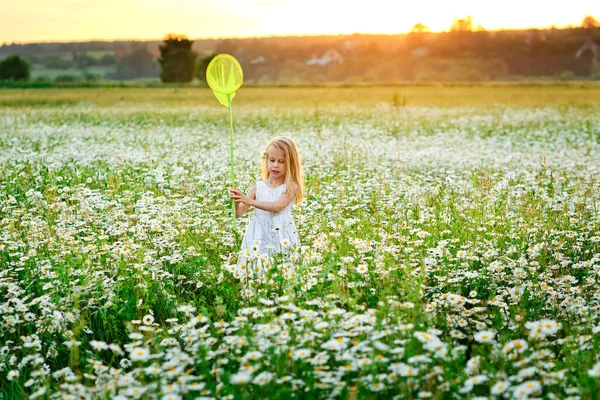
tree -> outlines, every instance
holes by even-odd
[[[104,66],[113,65],[117,62],[115,57],[111,54],[106,54],[99,60],[100,65]]]
[[[197,54],[192,51],[192,47],[193,41],[188,40],[186,36],[169,35],[163,40],[163,44],[159,46],[160,54],[159,63],[161,67],[160,77],[163,82],[191,82],[194,76]]]
[[[76,66],[81,69],[84,69],[88,67],[93,66],[97,64],[97,62],[94,58],[89,56],[84,52],[80,53],[75,53],[76,55],[73,60]]]
[[[425,25],[419,22],[420,23],[415,24],[411,30],[410,33],[424,33],[431,32],[431,30]]]
[[[196,71],[196,77],[201,81],[205,81],[206,77],[206,71],[209,64],[216,55],[216,53],[212,53],[200,59],[199,60],[197,64]]]
[[[453,23],[450,29],[451,32],[469,32],[473,31],[473,24],[472,17],[468,16],[463,19],[461,19],[455,18]]]
[[[54,69],[68,69],[72,66],[72,62],[61,58],[57,56],[49,56],[45,61],[45,65],[47,68]]]
[[[149,77],[155,77],[159,71],[152,55],[145,46],[139,47],[131,53],[123,57],[118,61],[116,71],[114,77],[117,79],[131,79]]]
[[[432,31],[425,25],[419,22],[419,23],[415,24],[411,30],[406,36],[405,41],[405,49],[415,49],[424,45],[425,40],[425,36]]]
[[[595,19],[592,15],[589,15],[585,17],[582,22],[582,27],[585,28],[596,28],[600,27],[600,22]]]
[[[17,55],[13,55],[6,58],[0,62],[0,81],[4,80],[25,81],[29,80],[30,76],[30,66],[28,62],[22,57]]]
[[[238,49],[239,45],[240,42],[235,40],[230,39],[226,39],[218,42],[215,48],[215,53],[218,54],[224,53],[234,55]]]

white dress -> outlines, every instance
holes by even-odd
[[[247,225],[238,261],[238,267],[245,264],[251,260],[257,260],[258,264],[262,265],[265,258],[277,253],[288,253],[293,248],[299,246],[299,239],[292,215],[292,211],[294,204],[294,198],[283,210],[278,213],[273,213],[256,208],[254,211],[254,216]],[[259,181],[256,185],[256,201],[271,202],[277,201],[287,188],[285,183],[275,188],[271,188],[263,181]]]

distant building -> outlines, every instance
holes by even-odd
[[[73,62],[75,57],[73,52],[60,52],[56,54],[58,58],[69,62]]]
[[[600,47],[590,36],[579,49],[575,54],[575,58],[582,60],[589,66],[589,74],[592,75],[600,74]]]
[[[588,51],[590,51],[593,58],[598,59],[600,59],[600,45],[599,45],[593,41],[591,37],[584,42],[584,43],[577,51],[575,55],[576,58],[579,59]]]
[[[429,52],[427,48],[425,47],[418,47],[411,52],[412,55],[416,57],[423,57],[427,56]]]
[[[119,58],[129,55],[131,52],[131,50],[123,47],[118,47],[113,50],[114,57],[118,59]]]
[[[160,50],[157,48],[152,48],[148,50],[149,52],[153,57],[153,58],[158,59],[161,55]]]
[[[547,40],[547,36],[545,32],[537,30],[529,30],[525,35],[523,40],[526,45],[529,46],[531,45],[535,42],[546,42]]]
[[[305,63],[308,65],[326,65],[335,63],[340,64],[344,64],[344,59],[340,52],[335,49],[329,48],[320,58],[313,57]]]
[[[341,45],[342,49],[345,51],[350,51],[357,47],[357,43],[353,40],[345,40]]]

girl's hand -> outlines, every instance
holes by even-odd
[[[235,188],[230,190],[230,199],[234,200],[237,203],[242,203],[248,205],[250,205],[250,199],[245,195],[243,193],[239,188]]]

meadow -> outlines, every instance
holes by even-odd
[[[208,89],[187,87],[0,89],[0,398],[211,399],[268,398],[599,399],[600,388],[600,85],[582,84],[312,87],[242,87],[234,101],[236,185],[245,191],[260,178],[258,165],[264,144],[275,135],[291,136],[298,144],[304,161],[307,199],[293,211],[302,246],[285,257],[251,256],[268,264],[265,274],[235,265],[243,232],[251,213],[231,224],[228,114]]]

